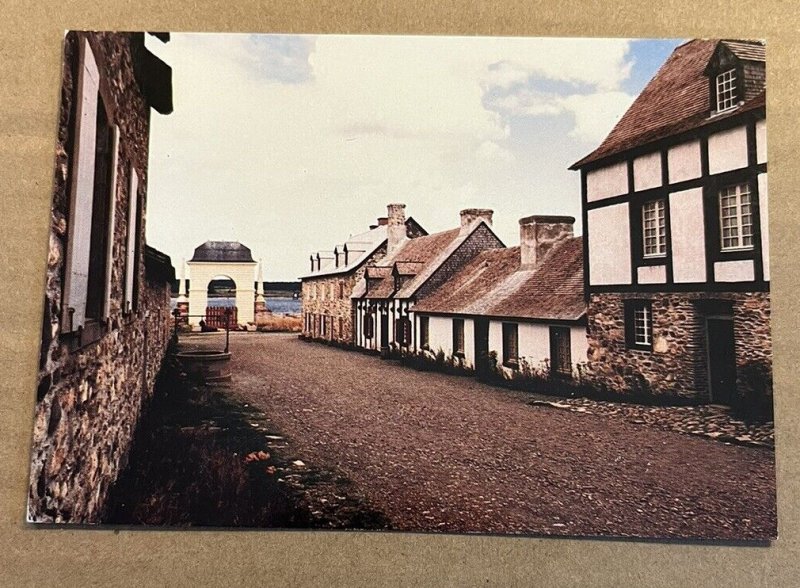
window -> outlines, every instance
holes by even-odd
[[[343,337],[344,331],[344,327],[343,318],[339,316],[338,321],[338,335],[341,340]]]
[[[322,314],[321,319],[321,336],[326,338],[327,334],[327,316]]]
[[[662,257],[666,255],[666,233],[665,210],[665,200],[660,199],[645,203],[642,208],[643,251],[644,257]]]
[[[550,376],[571,377],[572,373],[571,352],[571,341],[570,328],[561,326],[551,326],[549,329],[550,343]]]
[[[721,231],[721,247],[723,251],[729,250],[748,249],[753,247],[753,229],[750,186],[746,183],[723,188],[719,194],[720,227]]]
[[[343,282],[339,282],[338,287],[339,285],[339,299],[343,299],[344,297],[344,284]]]
[[[429,316],[421,316],[419,319],[419,334],[420,344],[421,348],[425,349],[429,348]]]
[[[626,341],[629,348],[635,349],[650,350],[652,347],[653,332],[652,324],[653,320],[652,313],[652,305],[650,301],[642,300],[631,300],[625,302],[625,315]]]
[[[374,317],[370,311],[366,311],[363,321],[363,332],[364,338],[368,339],[372,339],[374,336]]]
[[[503,365],[510,367],[517,367],[519,358],[518,355],[518,325],[515,323],[502,323],[503,347]]]
[[[464,355],[464,319],[453,319],[453,355],[463,357]]]
[[[720,112],[731,109],[737,105],[736,70],[732,69],[716,75],[716,86],[717,112]]]

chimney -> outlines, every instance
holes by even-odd
[[[482,218],[490,227],[492,223],[493,210],[489,209],[473,208],[469,209],[465,209],[460,212],[461,224],[461,234],[467,232],[474,222]]]
[[[405,224],[405,204],[389,204],[387,207],[387,223],[386,221],[388,242],[387,245],[387,255],[391,255],[395,251],[404,243],[407,238],[407,230]]]
[[[573,236],[575,218],[568,216],[557,216],[535,215],[520,219],[520,230],[521,270],[529,270],[535,268],[544,256],[559,243]]]

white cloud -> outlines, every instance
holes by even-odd
[[[431,231],[446,228],[457,222],[458,206],[493,206],[500,233],[507,224],[506,240],[516,241],[516,218],[536,212],[577,213],[579,202],[574,175],[565,169],[605,134],[630,98],[618,89],[630,72],[627,40],[343,36],[253,38],[246,35],[172,35],[172,42],[157,51],[173,67],[175,112],[167,117],[153,115],[149,182],[148,239],[176,258],[189,254],[196,245],[211,238],[240,240],[265,259],[267,279],[293,278],[304,271],[310,251],[329,248],[352,232],[361,231],[393,201],[406,201],[409,212]],[[550,155],[547,160],[531,157],[515,129],[520,116],[564,117],[573,127],[569,135],[583,144],[540,130]],[[529,89],[531,78],[576,87],[581,94]],[[548,202],[543,194],[564,193],[557,202]]]

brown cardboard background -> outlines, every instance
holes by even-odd
[[[798,412],[792,366],[798,361],[798,314],[793,304],[800,279],[800,244],[794,236],[799,205],[793,189],[800,175],[794,163],[800,63],[796,48],[798,18],[793,3],[778,0],[683,2],[672,0],[587,0],[480,2],[441,0],[437,2],[332,0],[321,2],[239,0],[206,2],[138,0],[33,2],[4,0],[0,28],[0,382],[0,585],[321,585],[413,584],[418,585],[708,585],[723,583],[732,586],[797,585],[800,531],[798,497]],[[340,532],[75,530],[33,528],[23,524],[39,336],[59,86],[62,35],[65,28],[180,31],[301,32],[664,37],[751,37],[768,39],[771,219],[779,512],[779,540],[770,547],[738,547],[672,543]]]

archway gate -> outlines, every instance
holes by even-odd
[[[187,261],[189,284],[188,299],[190,316],[208,312],[215,313],[216,309],[208,309],[208,287],[211,281],[219,276],[228,276],[235,284],[236,320],[231,319],[232,325],[255,322],[255,284],[257,263],[253,260],[250,249],[238,242],[228,241],[209,241],[196,248],[191,260]],[[221,306],[219,312],[225,312]]]

